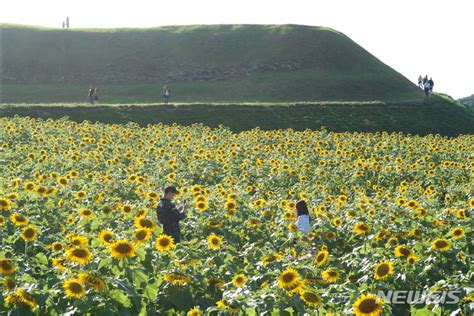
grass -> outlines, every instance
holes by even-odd
[[[370,102],[266,103],[215,103],[211,104],[193,103],[182,103],[169,105],[155,104],[137,104],[133,105],[113,104],[108,105],[60,104],[5,104],[0,107],[0,116],[12,116],[17,115],[41,118],[61,118],[66,116],[73,120],[80,122],[86,120],[93,122],[98,121],[108,123],[122,123],[135,122],[142,126],[159,123],[189,125],[200,123],[208,126],[215,127],[221,124],[235,131],[241,131],[258,127],[265,130],[291,128],[297,130],[326,128],[331,131],[372,132],[384,131],[391,132],[402,132],[422,135],[431,134],[439,134],[449,136],[474,133],[474,116],[473,111],[454,102],[448,102],[439,96],[419,103],[387,103],[378,101]]]
[[[262,102],[378,100],[389,101],[421,98],[421,92],[404,77],[377,59],[343,34],[329,28],[294,25],[218,25],[172,26],[142,29],[69,29],[39,28],[5,24],[2,27],[4,73],[2,103],[79,102],[84,100],[90,83],[99,86],[103,103],[142,103],[158,102],[161,98],[162,86],[166,83],[171,85],[173,102]]]

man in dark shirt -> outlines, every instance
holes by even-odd
[[[180,228],[179,221],[185,218],[188,205],[186,204],[178,209],[172,201],[177,194],[177,190],[174,186],[170,186],[165,189],[163,198],[161,198],[159,203],[157,207],[157,213],[158,221],[162,224],[163,228],[163,233],[173,238],[175,244],[180,243]]]

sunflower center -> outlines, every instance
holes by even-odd
[[[74,282],[69,284],[69,290],[74,293],[77,294],[81,293],[82,291],[82,286],[78,283],[77,283]]]
[[[87,256],[87,252],[83,249],[75,249],[72,254],[76,257],[81,258],[86,258]]]
[[[27,238],[33,238],[35,235],[35,231],[33,229],[29,228],[24,231],[24,236]]]
[[[316,260],[318,261],[316,262],[322,262],[324,260],[325,256],[324,254],[320,254],[318,255]]]
[[[333,271],[329,271],[328,274],[330,277],[336,277],[337,276],[337,272]]]
[[[143,219],[141,220],[140,221],[140,225],[145,228],[151,228],[153,227],[152,223],[148,220],[147,219]]]
[[[110,242],[111,241],[113,236],[110,234],[105,234],[103,238],[106,242]]]
[[[211,238],[211,243],[214,245],[218,245],[219,244],[219,240],[217,238],[213,238],[212,240]]]
[[[123,243],[119,244],[116,248],[116,251],[120,253],[124,253],[122,254],[128,253],[132,250],[131,249],[130,245]]]
[[[292,273],[287,273],[285,274],[284,274],[282,278],[285,283],[289,283],[293,281],[295,277],[294,276]]]
[[[377,269],[377,273],[379,276],[383,276],[388,274],[389,270],[389,266],[386,264],[381,264]]]
[[[303,295],[304,299],[308,302],[312,303],[316,303],[320,301],[319,300],[318,296],[313,293],[309,292],[305,292]]]
[[[136,234],[136,238],[139,240],[142,240],[146,238],[147,234],[146,231],[140,231]]]
[[[160,246],[165,247],[167,247],[170,243],[168,239],[161,239],[159,242]]]
[[[435,245],[436,245],[437,248],[443,248],[447,246],[447,242],[443,240],[438,240],[440,241],[437,241]]]
[[[374,311],[375,311],[378,306],[375,300],[371,298],[363,300],[359,306],[359,310],[363,313],[370,313]]]
[[[12,269],[12,265],[7,261],[6,262],[5,260],[1,262],[1,267],[3,270],[7,270],[7,271]]]

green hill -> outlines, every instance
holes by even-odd
[[[403,76],[380,61],[342,33],[327,28],[293,25],[241,25],[175,26],[141,29],[55,29],[2,24],[3,83],[2,103],[65,102],[83,102],[90,83],[98,86],[101,103],[125,103],[160,102],[163,84],[169,84],[172,91],[172,100],[178,102],[258,102],[331,101],[367,101],[371,100],[392,101],[420,99],[422,95],[418,88]]]

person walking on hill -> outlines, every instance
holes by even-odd
[[[166,84],[163,88],[163,99],[165,104],[168,104],[169,103],[170,95],[171,94],[170,90],[167,86]]]
[[[173,238],[175,244],[179,243],[181,238],[180,229],[180,221],[186,218],[186,214],[188,207],[187,203],[186,203],[178,209],[172,201],[178,193],[177,189],[173,186],[169,186],[165,188],[163,198],[161,198],[159,203],[157,207],[157,215],[158,221],[162,224],[163,228],[163,233]]]
[[[422,82],[423,84],[423,88],[425,84],[428,80],[428,76],[426,74],[425,77],[424,77]]]
[[[423,89],[423,79],[421,75],[418,77],[418,86]]]
[[[432,77],[431,76],[429,80],[428,81],[428,82],[430,86],[430,90],[429,91],[430,95],[432,94],[434,85],[434,80],[433,82]]]
[[[93,99],[94,101],[98,101],[99,100],[98,95],[98,89],[97,86],[94,90],[93,95]]]
[[[67,17],[66,20],[66,28],[68,28],[69,30],[70,24],[69,17]]]
[[[89,91],[88,92],[88,100],[92,105],[94,102],[94,94],[95,90],[92,86],[91,84]]]
[[[431,88],[430,84],[427,80],[424,84],[424,92],[426,97],[429,97],[430,96],[430,92]]]

